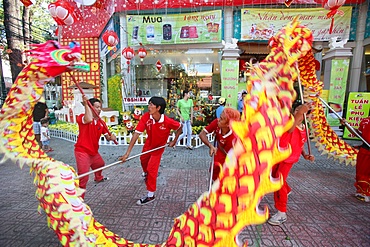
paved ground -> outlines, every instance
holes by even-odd
[[[251,246],[302,246],[306,247],[327,246],[346,246],[370,247],[370,204],[359,201],[353,197],[355,168],[339,164],[320,155],[313,149],[317,162],[311,163],[301,160],[293,167],[288,181],[293,190],[288,202],[288,221],[281,226],[271,226],[267,224],[247,227],[240,235],[241,240]],[[116,166],[106,170],[105,174],[111,179],[104,183],[94,184],[91,175],[85,200],[92,208],[95,218],[117,234],[135,242],[148,243],[161,243],[166,239],[173,224],[173,219],[183,213],[208,187],[208,167],[210,160],[207,149],[202,147],[192,151],[179,147],[174,150],[168,148],[164,153],[158,183],[157,200],[149,205],[139,206],[135,204],[136,200],[146,193],[144,184],[140,175],[141,171],[138,159],[131,160],[124,165]],[[0,246],[22,247],[29,246],[60,246],[55,234],[47,227],[45,215],[37,213],[37,201],[34,196],[35,188],[27,167],[21,169],[16,165],[8,162],[1,165],[0,174]],[[74,167],[73,143],[54,138],[51,144],[55,151],[49,155]],[[107,164],[113,163],[125,150],[125,146],[102,146],[100,150]],[[273,199],[271,193],[262,200],[261,205],[267,205],[274,214]],[[133,149],[132,155],[139,153],[142,147],[138,146]]]

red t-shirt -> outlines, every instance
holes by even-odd
[[[99,145],[99,140],[102,134],[106,134],[108,133],[104,126],[101,122],[94,119],[91,123],[87,124],[84,124],[82,120],[84,115],[85,114],[80,114],[82,115],[77,116],[76,120],[78,124],[79,128],[79,133],[77,141],[75,145],[75,151],[79,152],[83,152],[88,154],[91,155],[95,155],[98,153]]]
[[[226,156],[226,155],[233,146],[234,142],[237,138],[230,128],[230,131],[225,135],[221,135],[221,130],[218,125],[218,119],[214,119],[209,125],[204,128],[205,133],[210,133],[215,132],[215,137],[217,141],[217,151],[214,158],[214,161],[223,164],[225,160]]]
[[[295,163],[299,160],[305,143],[307,139],[307,137],[305,127],[303,129],[299,129],[297,126],[292,133],[285,132],[282,136],[280,140],[280,147],[285,148],[290,144],[291,146],[292,151],[291,155],[283,162],[290,163]]]
[[[136,133],[142,134],[145,130],[147,134],[147,138],[144,145],[143,149],[150,149],[162,146],[166,144],[171,130],[176,130],[182,127],[180,123],[170,118],[163,114],[162,113],[160,119],[157,123],[147,111],[142,117],[139,122],[135,130]]]
[[[370,117],[368,117],[363,119],[362,119],[360,123],[360,125],[358,129],[360,132],[361,130],[362,135],[361,135],[364,140],[369,143],[370,143]]]

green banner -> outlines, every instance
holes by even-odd
[[[222,60],[221,75],[221,96],[225,98],[226,98],[226,107],[231,107],[237,109],[238,96],[239,65],[239,61],[237,60]]]
[[[222,10],[216,10],[212,11],[198,12],[177,14],[155,15],[127,15],[128,46],[133,46],[141,44],[176,44],[199,43],[221,42],[222,14]]]
[[[370,104],[369,105],[370,99],[370,93],[356,92],[350,92],[348,99],[347,106],[346,119],[350,126],[356,129],[358,128],[361,121],[363,119],[369,116]],[[359,138],[352,134],[351,134],[347,128],[346,127],[343,134],[343,138],[360,140],[359,139]]]
[[[328,103],[333,110],[340,116],[343,116],[343,107],[345,96],[349,64],[349,59],[333,59],[331,64],[330,85],[329,90]],[[340,121],[333,112],[328,111],[327,115],[327,119],[330,126],[340,126]]]
[[[245,8],[241,9],[241,40],[268,40],[297,16],[300,23],[311,30],[315,41],[328,41],[332,37],[340,37],[343,39],[348,39],[351,30],[350,26],[351,22],[352,10],[352,6],[343,6],[339,9],[342,13],[334,16],[333,23],[333,30],[331,34],[328,32],[332,22],[332,18],[326,16],[329,11],[323,8],[277,8],[273,9],[259,8]]]
[[[122,92],[121,88],[122,84],[121,79],[121,75],[119,74],[117,74],[107,79],[109,80],[107,81],[108,85],[108,91],[107,89],[108,95],[108,107],[118,111],[121,112],[122,110]]]

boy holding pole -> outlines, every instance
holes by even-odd
[[[174,140],[170,141],[168,144],[169,147],[174,147],[179,137],[182,132],[181,123],[178,122],[168,117],[164,113],[166,103],[163,98],[154,96],[149,100],[148,111],[141,118],[136,128],[125,154],[118,159],[124,162],[127,160],[130,154],[132,149],[141,133],[145,131],[147,134],[147,138],[143,147],[142,152],[145,152],[162,146],[164,147],[157,150],[140,156],[141,165],[142,167],[146,185],[148,191],[147,195],[137,201],[137,205],[144,205],[154,201],[155,200],[156,182],[161,158],[171,130],[176,130],[175,136]]]

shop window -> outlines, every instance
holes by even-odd
[[[146,97],[159,96],[166,97],[167,93],[167,81],[164,80],[164,73],[159,73],[155,65],[138,65],[135,67],[136,87],[136,92],[137,96],[142,97]]]

